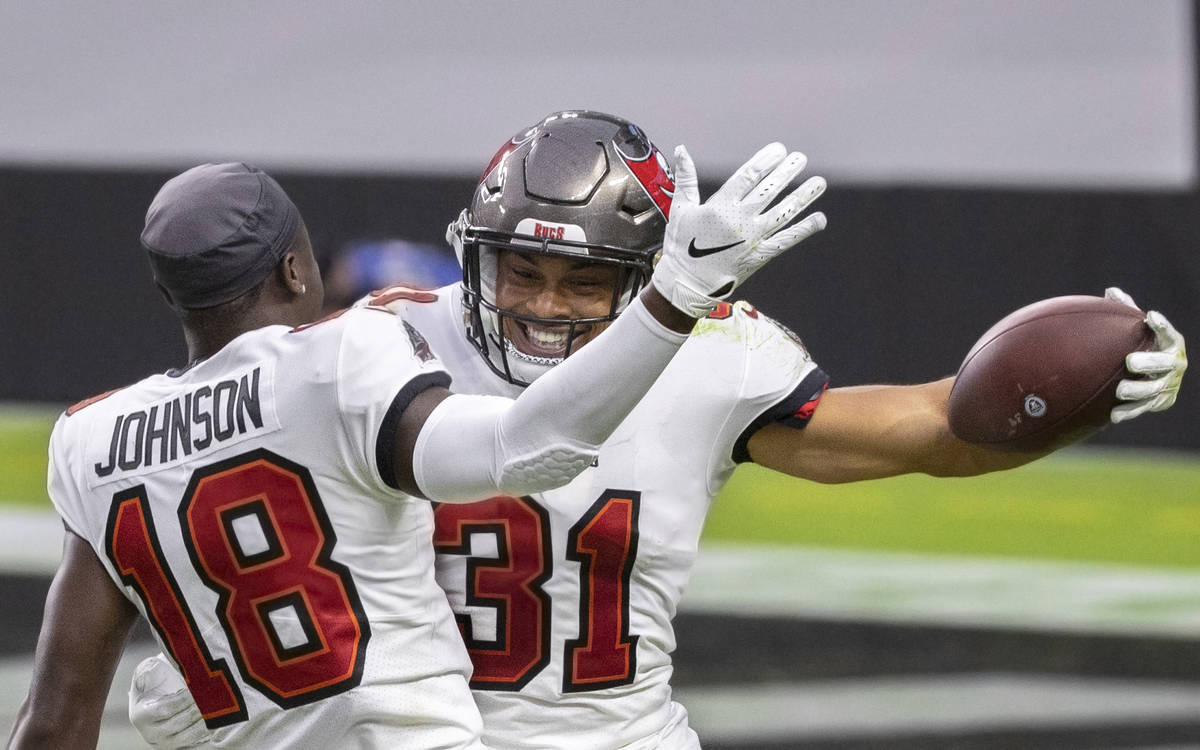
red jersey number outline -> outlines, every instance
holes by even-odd
[[[549,634],[551,618],[551,603],[543,588],[552,571],[549,515],[544,508],[528,497],[500,496],[471,504],[439,504],[435,510],[434,546],[437,554],[466,555],[466,604],[473,607],[491,607],[496,613],[496,637],[490,641],[475,638],[470,615],[456,614],[456,619],[473,664],[471,687],[475,689],[520,690],[550,662]],[[471,537],[480,534],[494,535],[497,547],[496,558],[471,556]]]
[[[517,692],[548,665],[551,634],[550,600],[542,588],[553,572],[549,517],[545,509],[531,498],[501,496],[470,504],[439,504],[435,510],[435,552],[467,556],[466,603],[470,606],[490,606],[496,611],[497,637],[491,642],[474,639],[470,615],[455,615],[473,663],[472,689]],[[596,690],[632,683],[636,673],[636,636],[629,635],[630,581],[637,552],[640,491],[606,490],[568,532],[566,558],[580,563],[580,593],[578,637],[565,641],[562,691],[569,692]],[[470,537],[474,534],[494,534],[497,543],[497,558],[470,555]],[[536,517],[537,523],[521,522]]]
[[[216,614],[243,679],[284,709],[307,704],[348,690],[360,684],[370,627],[348,568],[330,558],[337,538],[307,468],[262,448],[195,470],[177,510],[185,547],[200,579],[219,596]],[[212,659],[158,543],[143,486],[114,495],[105,549],[125,582],[133,586],[146,605],[147,616],[180,667],[210,729],[246,720],[245,704],[225,661]],[[235,521],[253,515],[263,531],[267,548],[247,553],[236,542]],[[270,624],[271,614],[289,608],[304,637],[304,643],[283,644]],[[223,675],[235,697],[222,696],[220,685],[213,687],[214,671]],[[167,585],[146,586],[156,575]]]
[[[206,643],[198,636],[199,630],[170,568],[165,565],[163,552],[151,514],[145,486],[139,485],[115,494],[109,513],[105,538],[105,551],[124,584],[133,589],[143,602],[147,618],[185,677],[186,683],[208,727],[212,729],[244,721],[248,718],[244,699],[225,659],[213,659]]]

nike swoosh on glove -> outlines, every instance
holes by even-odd
[[[771,143],[738,169],[714,195],[701,204],[695,166],[685,147],[677,146],[675,153],[676,190],[671,205],[662,254],[651,279],[657,289],[679,310],[695,318],[703,317],[765,263],[827,226],[824,213],[816,212],[795,221],[826,189],[824,177],[812,176],[776,204],[772,205],[808,163],[803,153],[787,151],[781,143]]]

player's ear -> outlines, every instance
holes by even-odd
[[[277,268],[279,279],[285,288],[295,295],[302,295],[306,290],[300,262],[295,252],[288,251],[284,256]]]

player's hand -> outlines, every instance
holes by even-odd
[[[379,307],[400,315],[406,303],[411,302],[429,303],[437,301],[438,297],[436,293],[412,288],[401,285],[394,285],[373,291],[356,301],[351,307]]]
[[[159,654],[144,660],[136,666],[129,693],[129,719],[144,739],[151,747],[178,750],[206,747],[212,737],[181,675],[163,655]]]
[[[1110,414],[1111,422],[1116,423],[1130,420],[1148,411],[1157,412],[1170,408],[1176,400],[1183,376],[1188,364],[1184,338],[1162,314],[1155,310],[1145,314],[1145,322],[1156,334],[1156,347],[1150,351],[1129,353],[1126,358],[1126,368],[1132,376],[1118,382],[1116,397],[1125,402],[1114,407]],[[1105,297],[1140,310],[1128,294],[1115,286],[1105,290]]]
[[[666,229],[662,257],[655,268],[651,282],[675,308],[694,318],[703,317],[767,261],[825,227],[827,218],[819,211],[793,223],[827,187],[823,177],[812,176],[773,207],[769,207],[806,165],[807,158],[800,152],[788,153],[781,143],[771,143],[738,169],[708,201],[701,203],[695,167],[686,149],[680,145],[675,152],[675,192]]]

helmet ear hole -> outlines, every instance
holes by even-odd
[[[469,209],[464,209],[460,213],[456,220],[450,223],[447,227],[445,238],[447,242],[454,251],[461,269],[464,265],[463,233],[470,224],[469,217]]]

